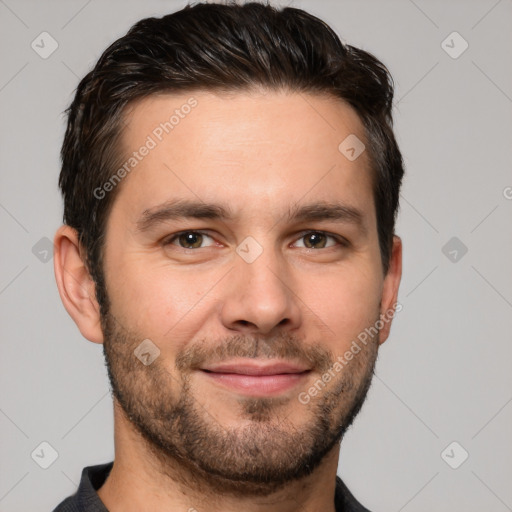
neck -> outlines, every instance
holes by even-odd
[[[339,443],[329,452],[318,467],[309,475],[274,489],[247,488],[245,494],[239,486],[236,491],[228,485],[222,488],[222,481],[212,486],[211,478],[207,480],[188,466],[173,458],[160,456],[148,447],[148,443],[141,436],[125,416],[119,405],[114,400],[115,448],[115,460],[111,473],[97,494],[110,512],[178,510],[197,512],[204,510],[211,512],[237,512],[241,510],[249,512],[293,512],[297,510],[334,512],[335,481],[339,452]]]

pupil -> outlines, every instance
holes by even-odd
[[[181,234],[182,240],[182,245],[191,246],[195,248],[195,247],[199,247],[201,244],[202,239],[202,235],[201,235],[197,233],[187,233],[182,235]]]
[[[323,240],[323,236],[325,235],[318,233],[313,233],[309,235],[307,239],[307,244],[306,244],[308,247],[315,246],[315,243],[319,243],[318,242]]]

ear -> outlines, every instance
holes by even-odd
[[[394,234],[393,239],[392,253],[390,259],[388,271],[384,279],[381,302],[380,318],[383,322],[383,325],[379,332],[379,344],[384,343],[389,336],[392,320],[395,314],[402,310],[402,305],[398,303],[398,292],[401,279],[402,269],[402,244],[401,239]]]
[[[101,329],[99,309],[95,293],[95,284],[88,271],[81,255],[82,250],[78,239],[78,234],[75,229],[65,225],[58,229],[54,238],[54,270],[59,293],[64,306],[67,311],[77,325],[82,335],[87,339],[95,343],[103,343],[103,334]]]

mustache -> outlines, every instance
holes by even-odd
[[[324,347],[319,343],[306,343],[293,335],[282,333],[272,337],[253,336],[238,334],[221,341],[213,343],[205,339],[188,346],[178,353],[175,360],[175,366],[178,371],[185,372],[199,369],[207,364],[220,363],[231,358],[266,359],[283,359],[304,364],[313,370],[325,373],[334,363],[335,358],[332,352]]]

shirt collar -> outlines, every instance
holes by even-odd
[[[80,484],[75,495],[64,501],[54,512],[75,512],[109,512],[99,497],[97,491],[105,482],[113,466],[113,462],[83,468]],[[335,508],[336,512],[371,512],[358,502],[340,478],[336,476],[335,503]]]

